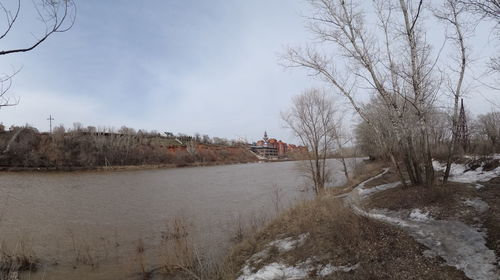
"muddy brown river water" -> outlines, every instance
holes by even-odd
[[[143,243],[147,267],[156,266],[161,260],[161,241],[173,220],[181,221],[186,227],[190,237],[200,252],[212,259],[217,259],[226,253],[240,224],[249,226],[274,216],[278,208],[282,210],[302,199],[309,199],[312,195],[300,174],[298,162],[275,162],[205,167],[132,171],[44,173],[0,173],[0,240],[5,251],[22,250],[33,252],[40,260],[40,266],[36,273],[24,273],[22,279],[138,279],[139,264],[137,258],[137,245]],[[346,182],[338,161],[329,160],[333,180],[330,185],[337,186]],[[353,166],[355,161],[351,158],[348,165]]]

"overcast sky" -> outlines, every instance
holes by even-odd
[[[199,1],[150,0],[146,1],[89,1],[77,1],[78,9],[76,23],[70,31],[54,35],[32,52],[1,57],[0,72],[7,73],[13,68],[23,68],[15,77],[13,87],[9,95],[20,99],[19,105],[0,109],[0,121],[7,126],[29,124],[47,132],[49,125],[47,119],[50,113],[55,119],[54,123],[71,127],[74,122],[95,126],[119,127],[123,125],[135,128],[191,134],[198,132],[212,136],[258,140],[266,129],[270,137],[292,141],[291,133],[283,127],[279,112],[288,109],[292,98],[306,88],[323,84],[306,75],[305,70],[285,69],[277,63],[286,46],[302,46],[312,38],[304,26],[308,5],[305,0]],[[472,72],[481,73],[487,57],[494,52],[495,46],[489,28],[479,28],[471,45],[476,65]],[[21,45],[40,33],[40,24],[26,13],[18,28],[11,32],[9,40],[0,47]],[[482,113],[491,110],[491,105],[475,92],[466,101],[472,113]],[[495,100],[495,92],[481,89],[481,94]],[[439,32],[434,39],[439,45],[442,38]],[[28,7],[31,1],[22,2]]]

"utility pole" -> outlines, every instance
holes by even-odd
[[[54,119],[50,114],[49,117],[47,120],[49,120],[50,130],[50,134],[52,134],[52,122]]]

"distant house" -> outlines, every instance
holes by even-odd
[[[254,145],[251,146],[251,150],[258,155],[266,158],[271,159],[286,158],[290,149],[288,148],[291,146],[298,148],[295,145],[289,145],[283,141],[268,137],[267,132],[264,132],[264,136],[262,140],[257,141]],[[302,149],[305,147],[301,147]]]

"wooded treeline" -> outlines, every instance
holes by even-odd
[[[105,166],[169,164],[181,166],[197,163],[231,163],[256,161],[256,159],[241,142],[228,140],[221,138],[216,138],[181,135],[162,136],[157,132],[136,131],[130,128],[124,127],[116,131],[109,129],[97,129],[93,127],[85,128],[78,124],[72,129],[68,130],[61,126],[54,128],[53,133],[41,133],[31,126],[13,127],[7,130],[0,126],[0,166],[6,168],[45,168],[68,169],[91,168]]]
[[[486,155],[494,153],[500,153],[500,112],[495,111],[480,115],[476,117],[471,116],[467,116],[467,129],[466,141],[457,145],[454,157],[459,158],[465,154]],[[448,150],[452,137],[452,121],[448,112],[436,110],[431,114],[429,131],[429,139],[433,158],[446,161],[448,154]],[[356,128],[356,138],[357,144],[362,153],[374,158],[383,159],[388,160],[388,155],[384,151],[382,145],[376,141],[374,143],[374,130],[363,120]],[[382,134],[382,139],[391,145],[392,149],[397,150],[394,136],[389,123],[384,115],[376,112],[382,109],[376,101],[368,106],[374,111],[372,120]]]

